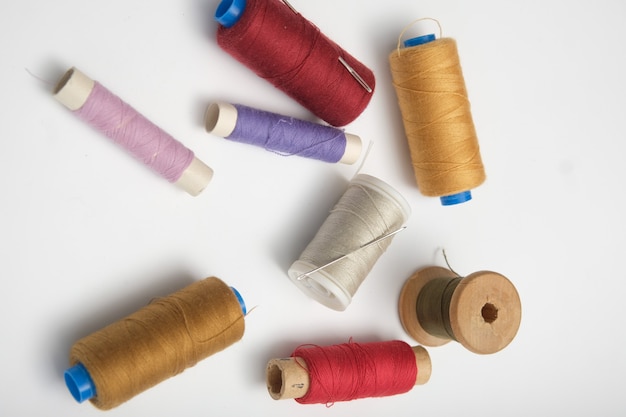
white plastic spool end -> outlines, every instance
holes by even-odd
[[[345,133],[346,141],[346,145],[345,152],[343,156],[338,162],[350,165],[355,163],[359,158],[361,154],[362,150],[362,142],[359,136],[349,133]]]
[[[55,98],[69,109],[73,111],[80,109],[85,104],[95,85],[95,81],[86,76],[86,75],[77,69],[73,67],[66,72],[54,88],[53,93]]]
[[[309,272],[318,268],[318,266],[301,260],[296,260],[291,266],[288,271],[288,275],[292,282],[311,298],[332,309],[339,311],[345,310],[351,304],[352,296],[341,285],[337,284],[336,279],[330,274],[323,269],[317,271],[309,274]]]
[[[184,190],[192,196],[197,196],[205,189],[212,179],[214,171],[203,162],[196,157],[195,156],[190,164],[175,183],[176,185]]]
[[[226,138],[232,134],[236,126],[238,115],[237,108],[232,104],[221,102],[217,102],[209,105],[205,115],[205,127],[207,131],[220,137]]]

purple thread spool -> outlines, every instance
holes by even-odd
[[[205,122],[208,132],[227,139],[258,146],[270,151],[286,156],[295,155],[333,163],[339,162],[347,164],[352,164],[358,160],[362,147],[361,141],[359,137],[337,128],[297,119],[237,104],[221,103],[212,103],[207,110]]]
[[[78,117],[107,136],[116,143],[123,147],[135,157],[147,165],[164,178],[182,188],[195,197],[205,188],[212,178],[213,170],[195,157],[193,152],[140,114],[130,106],[98,83],[72,67],[63,77],[55,88],[54,93],[55,98],[67,107]]]

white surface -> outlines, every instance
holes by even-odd
[[[378,86],[368,109],[347,128],[373,146],[362,171],[394,185],[412,205],[412,217],[367,278],[344,313],[333,311],[304,296],[290,281],[285,272],[318,229],[358,167],[284,157],[210,136],[202,127],[206,104],[217,100],[232,101],[312,120],[312,115],[216,47],[212,17],[217,1],[114,0],[105,2],[24,0],[0,5],[1,78],[0,187],[3,196],[0,235],[2,265],[0,416],[103,416],[90,403],[75,404],[61,379],[73,341],[145,305],[153,297],[167,294],[211,274],[238,288],[252,310],[243,341],[110,411],[109,416],[294,416],[533,415],[624,416],[623,379],[626,369],[622,332],[626,324],[623,254],[626,249],[624,181],[626,177],[623,113],[626,93],[626,3],[618,1],[381,1],[291,0],[293,5],[337,42],[375,71]],[[430,382],[400,396],[335,404],[332,408],[272,400],[266,392],[263,373],[268,359],[288,355],[300,343],[330,344],[407,338],[397,316],[397,299],[403,283],[418,267],[443,264],[440,248],[446,249],[455,271],[466,274],[485,268],[504,274],[517,286],[524,307],[518,337],[504,351],[488,356],[474,355],[455,343],[429,349],[434,368]],[[488,179],[467,205],[446,208],[416,190],[386,59],[403,27],[413,19],[429,16],[441,20],[445,35],[457,38]],[[76,118],[51,96],[52,84],[74,64],[105,85],[190,148],[216,172],[205,192],[194,198],[161,179]]]

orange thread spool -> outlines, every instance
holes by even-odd
[[[448,38],[435,39],[433,34],[406,40],[404,48],[400,48],[400,39],[397,48],[389,56],[390,68],[408,142],[416,181],[421,193],[427,196],[440,196],[443,205],[457,204],[471,199],[471,190],[484,182],[486,176],[480,154],[478,141],[470,109],[470,105],[455,40]]]

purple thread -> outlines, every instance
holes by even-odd
[[[237,104],[234,104],[238,112],[235,130],[226,138],[239,142],[259,146],[267,150],[286,156],[295,155],[333,163],[340,161],[345,152],[347,141],[345,134],[342,130],[332,127],[309,122],[264,111]]]
[[[103,133],[109,138],[126,149],[135,157],[150,167],[170,182],[176,182],[191,163],[194,157],[194,153],[139,113],[133,108],[97,82],[95,82],[94,87],[84,105],[74,112],[79,118]]]

